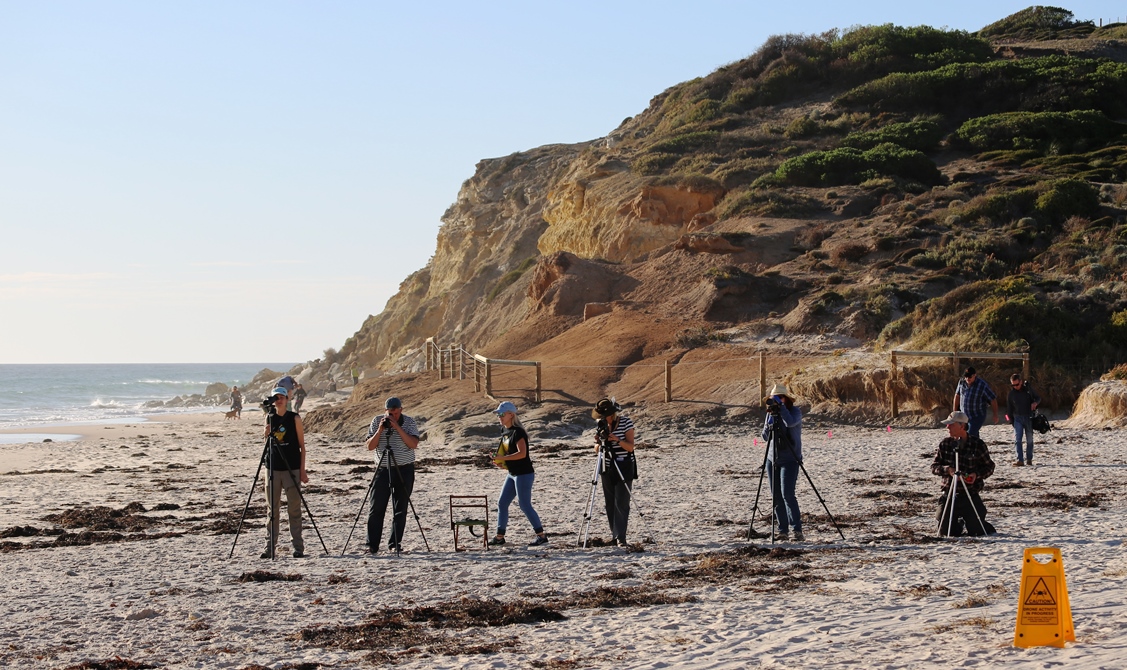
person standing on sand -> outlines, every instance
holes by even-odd
[[[795,493],[797,480],[802,461],[802,412],[795,404],[784,384],[777,383],[772,386],[767,402],[768,410],[761,436],[769,445],[766,466],[772,493],[773,511],[779,530],[777,538],[785,541],[789,539],[789,530],[793,528],[793,539],[797,542],[804,541],[800,510]],[[772,440],[772,434],[779,438]]]
[[[594,416],[598,419],[596,431],[596,449],[600,448],[605,442],[601,476],[606,510],[612,536],[612,545],[627,546],[627,533],[633,482],[637,477],[637,468],[635,456],[635,429],[631,418],[620,414],[621,407],[611,399],[605,398],[597,403],[593,411]]]
[[[231,411],[237,412],[235,413],[236,418],[241,418],[241,412],[243,400],[243,397],[237,386],[233,386],[230,396],[231,398]]]
[[[527,546],[536,547],[549,544],[540,519],[532,505],[532,492],[535,475],[528,449],[529,442],[527,433],[517,418],[517,408],[513,402],[501,402],[494,412],[503,428],[502,434],[493,461],[497,467],[508,470],[498,500],[496,535],[488,544],[496,546],[504,545],[511,502],[516,496],[520,508],[532,526],[537,537]]]
[[[405,528],[410,497],[414,487],[416,450],[420,440],[419,432],[415,420],[402,412],[402,403],[398,397],[389,397],[385,402],[385,413],[377,415],[370,424],[366,446],[369,451],[379,449],[367,523],[367,535],[370,554],[378,553],[387,506],[390,498],[393,509],[392,531],[388,547],[392,551],[400,551]]]
[[[968,535],[980,536],[996,532],[995,528],[985,520],[987,510],[979,495],[984,487],[984,480],[993,474],[995,467],[986,444],[976,436],[970,435],[967,428],[970,419],[963,411],[954,411],[941,423],[947,426],[949,436],[941,441],[931,466],[932,474],[942,477],[942,494],[939,500],[936,518],[939,523],[939,535],[960,536],[965,529]],[[954,511],[945,516],[949,495],[956,495]],[[962,476],[966,489],[953,480],[955,476]]]
[[[1016,457],[1015,466],[1033,465],[1033,454],[1034,440],[1032,424],[1032,417],[1042,399],[1021,376],[1015,373],[1010,377],[1011,389],[1007,397],[1007,415],[1014,428]],[[1022,451],[1022,439],[1024,431],[1026,446],[1024,457]]]
[[[293,393],[294,401],[294,411],[299,413],[304,400],[307,394],[301,383],[297,383]]]
[[[964,373],[964,377],[959,383],[953,399],[953,411],[961,411],[969,417],[968,434],[978,438],[982,426],[985,422],[987,405],[993,409],[993,423],[998,423],[998,406],[996,394],[985,380],[978,377],[974,367],[967,367]]]
[[[359,379],[359,375],[358,371],[354,365],[350,370],[353,386],[357,386]]]
[[[284,386],[273,389],[272,397],[275,412],[267,414],[264,434],[271,442],[268,464],[271,472],[265,480],[268,518],[266,548],[260,558],[273,558],[279,531],[279,508],[282,489],[286,492],[289,526],[294,558],[304,557],[304,546],[302,536],[302,504],[299,486],[308,482],[303,426],[300,417],[295,413],[287,410],[288,395]]]

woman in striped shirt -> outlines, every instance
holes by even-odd
[[[608,519],[613,538],[612,543],[617,546],[627,546],[626,538],[633,481],[638,477],[635,456],[635,434],[634,425],[630,418],[620,414],[621,408],[613,399],[605,398],[596,403],[593,415],[598,419],[596,434],[596,447],[603,451],[602,474],[602,483]]]

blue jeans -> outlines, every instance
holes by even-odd
[[[1021,462],[1026,462],[1031,464],[1033,461],[1033,443],[1034,445],[1033,431],[1031,423],[1031,417],[1027,416],[1013,416],[1013,426],[1015,434],[1015,447],[1017,460]],[[1024,432],[1026,447],[1024,460],[1022,453],[1022,436]]]
[[[543,529],[540,519],[532,505],[532,491],[535,473],[530,473],[521,475],[507,475],[498,498],[497,534],[504,535],[508,522],[508,509],[515,496],[520,508],[532,526],[535,533],[539,534]]]
[[[796,532],[801,532],[801,524],[800,511],[795,494],[796,484],[800,467],[798,461],[780,462],[777,475],[772,462],[768,461],[767,465],[772,494],[775,515],[780,533],[787,533],[790,527]]]
[[[985,422],[986,414],[976,415],[970,414],[968,413],[969,422],[967,430],[968,434],[975,437],[980,437],[980,430]]]

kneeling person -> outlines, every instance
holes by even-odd
[[[942,488],[943,492],[939,500],[936,518],[939,523],[939,535],[946,535],[950,523],[950,536],[960,536],[966,530],[967,535],[980,536],[996,532],[994,527],[985,520],[987,510],[979,495],[984,487],[984,480],[993,474],[995,467],[986,444],[980,439],[968,433],[969,418],[963,411],[954,411],[942,423],[947,426],[949,437],[941,441],[931,467],[932,473],[943,478]],[[947,505],[950,495],[955,495],[953,517]],[[965,489],[956,479],[960,475],[965,485]],[[958,469],[956,474],[956,455]]]

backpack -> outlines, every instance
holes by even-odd
[[[1031,418],[1031,424],[1032,428],[1042,434],[1048,433],[1051,429],[1051,426],[1047,418],[1042,414],[1036,411]]]

